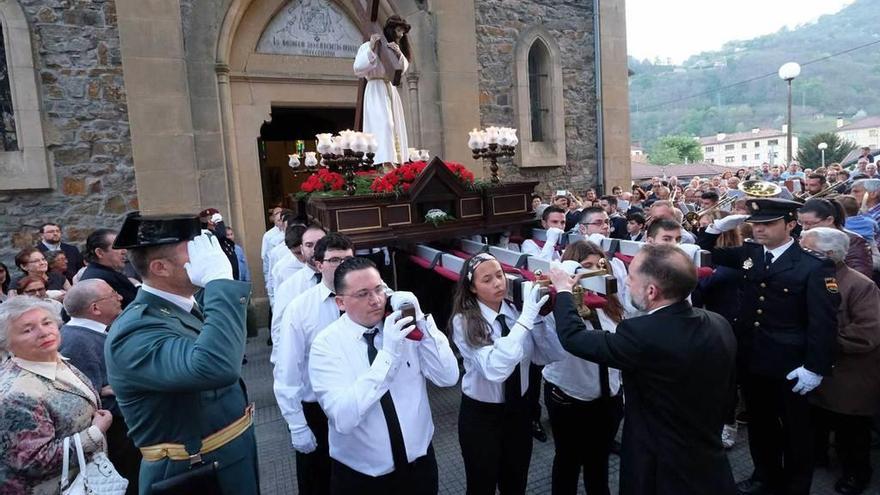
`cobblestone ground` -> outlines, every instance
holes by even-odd
[[[267,329],[262,329],[259,337],[250,339],[248,346],[248,364],[244,366],[244,378],[247,383],[251,401],[256,402],[256,430],[260,465],[261,491],[263,495],[288,495],[297,493],[294,456],[286,426],[277,407],[272,390],[272,374],[268,358],[270,349],[266,344]],[[465,493],[465,476],[457,438],[457,418],[460,396],[460,386],[441,389],[432,387],[429,391],[436,430],[433,442],[439,466],[440,484],[440,494],[449,495]],[[550,474],[554,450],[551,438],[545,443],[535,442],[530,466],[528,494],[550,494]],[[752,469],[744,429],[740,429],[738,444],[728,452],[734,476],[737,481],[749,476]],[[812,494],[834,495],[833,486],[838,474],[833,458],[831,469],[817,469],[814,478]],[[612,455],[610,464],[612,487],[611,492],[616,494],[619,463],[617,456]],[[880,495],[880,476],[876,476],[867,494]],[[876,453],[872,459],[875,472],[880,472]],[[550,433],[545,409],[543,421],[545,428]]]

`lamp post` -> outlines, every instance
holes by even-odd
[[[787,147],[786,166],[791,163],[792,157],[792,80],[799,76],[801,70],[800,65],[794,62],[789,62],[781,66],[778,71],[778,76],[787,82]]]
[[[818,149],[820,150],[821,154],[821,164],[823,168],[825,165],[825,151],[828,147],[827,143],[823,142],[822,142],[818,144]]]

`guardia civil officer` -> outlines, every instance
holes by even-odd
[[[172,493],[216,493],[246,495],[258,493],[258,472],[252,412],[240,374],[246,334],[246,311],[251,284],[233,280],[231,266],[215,237],[209,233],[201,234],[198,217],[143,217],[135,213],[127,217],[113,248],[125,249],[144,282],[133,301],[111,326],[105,347],[108,378],[129,429],[129,434],[143,455],[139,481],[141,495],[153,493],[164,484],[178,487]],[[199,291],[200,303],[193,297]]]
[[[701,240],[701,247],[711,250],[715,264],[741,269],[743,279],[743,292],[740,315],[733,322],[739,345],[738,357],[740,377],[750,418],[748,428],[751,455],[755,468],[751,477],[736,486],[741,494],[783,493],[787,495],[807,495],[810,490],[813,462],[810,410],[806,395],[831,373],[837,332],[836,312],[840,302],[833,263],[821,255],[801,248],[791,234],[797,224],[795,214],[801,204],[791,201],[771,198],[747,200],[747,208],[751,215],[733,215],[714,221]],[[714,243],[721,232],[732,229],[744,221],[751,222],[754,238],[737,247],[714,248]]]

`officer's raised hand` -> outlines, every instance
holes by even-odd
[[[743,223],[748,219],[750,215],[734,214],[732,215],[728,215],[723,218],[714,220],[714,222],[707,227],[706,232],[712,234],[720,234],[734,229]]]
[[[233,280],[232,268],[228,258],[222,250],[216,237],[210,234],[203,233],[187,243],[189,261],[184,266],[192,284],[198,287],[204,287],[213,280]]]

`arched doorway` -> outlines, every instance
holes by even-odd
[[[235,222],[245,226],[246,247],[252,264],[259,264],[260,239],[267,223],[266,206],[285,198],[304,177],[292,174],[287,167],[287,155],[299,140],[310,150],[317,131],[332,132],[353,126],[358,82],[352,71],[354,52],[365,37],[355,21],[350,2],[333,0],[233,0],[226,14],[217,45],[217,72],[227,165]],[[395,13],[387,1],[382,1],[380,19]],[[262,296],[262,280],[255,280],[254,290]],[[281,187],[263,187],[281,180]],[[328,127],[321,127],[320,115]],[[271,139],[263,136],[264,130],[271,135]],[[302,30],[307,30],[311,38],[305,36]],[[326,44],[327,35],[334,42]],[[409,104],[404,93],[404,105]],[[254,270],[259,279],[260,270]]]

